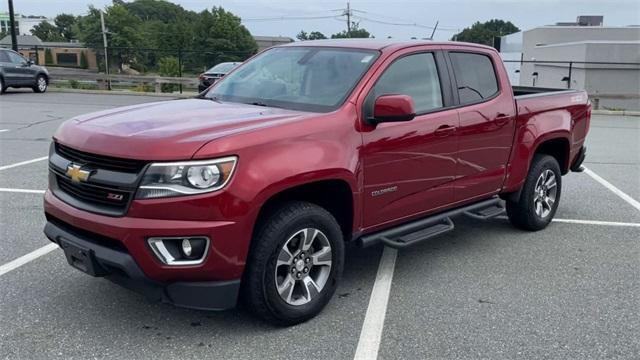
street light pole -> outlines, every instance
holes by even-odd
[[[15,17],[13,5],[13,0],[8,0],[9,13],[10,21],[10,31],[12,43],[12,49],[17,52],[18,50],[17,37],[16,32],[15,21]]]
[[[102,32],[104,49],[104,53],[105,71],[107,78],[107,89],[111,91],[111,85],[109,75],[108,54],[108,45],[105,25],[104,18],[104,13],[101,9],[100,12],[101,28]]]

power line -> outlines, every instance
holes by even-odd
[[[292,20],[301,20],[320,19],[324,19],[333,18],[337,15],[328,15],[326,16],[284,16],[276,17],[254,18],[243,18],[242,21],[271,21]]]

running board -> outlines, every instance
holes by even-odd
[[[482,201],[411,222],[389,229],[360,237],[357,241],[358,246],[364,248],[381,243],[392,248],[401,249],[422,242],[453,230],[454,224],[450,217],[462,214],[466,214],[475,218],[482,219],[487,219],[498,215],[505,210],[500,206],[501,202],[499,198],[495,197],[490,199]],[[501,209],[500,213],[496,212],[498,207]]]
[[[487,220],[494,217],[498,216],[504,213],[505,209],[500,202],[492,206],[489,206],[485,208],[482,208],[470,211],[465,211],[463,214],[469,217],[480,220]]]

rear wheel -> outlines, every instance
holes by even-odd
[[[561,173],[560,168],[556,159],[548,155],[535,155],[531,165],[530,170],[518,200],[516,201],[507,201],[506,206],[507,212],[509,219],[514,226],[526,230],[535,231],[543,229],[550,223],[554,216],[559,203],[561,192]]]
[[[330,300],[335,291],[342,273],[344,259],[344,245],[341,229],[332,215],[319,206],[304,202],[289,202],[279,207],[261,220],[254,237],[243,284],[243,300],[256,315],[270,322],[281,325],[293,325],[307,320],[318,314]]]
[[[39,75],[36,80],[36,83],[33,88],[33,91],[37,93],[45,93],[48,87],[48,83],[47,78],[43,75]]]
[[[6,89],[5,85],[4,80],[1,76],[0,78],[0,95],[4,93],[5,93]]]

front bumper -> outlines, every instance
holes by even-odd
[[[133,290],[142,294],[152,301],[160,301],[182,307],[206,310],[222,310],[232,308],[236,305],[240,286],[240,280],[187,282],[183,281],[169,282],[158,282],[147,277],[130,254],[115,243],[105,243],[99,236],[93,237],[84,232],[80,232],[56,221],[51,220],[46,223],[44,231],[47,237],[62,248],[69,263],[73,267],[90,275],[98,277],[104,277],[126,288]]]

